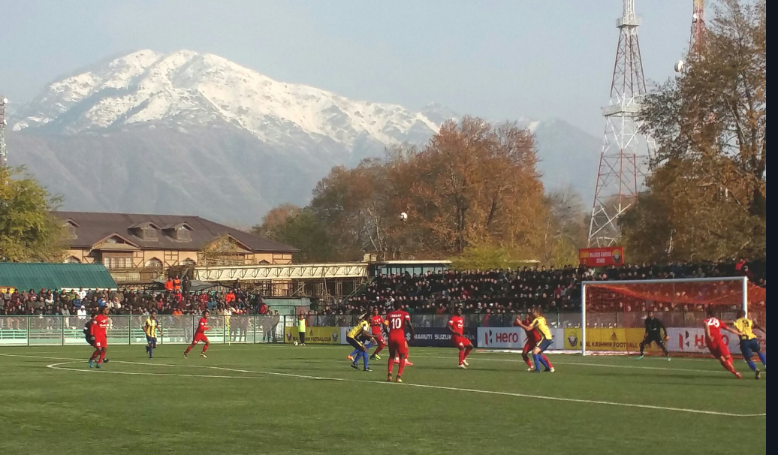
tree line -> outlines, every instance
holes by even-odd
[[[508,266],[512,261],[533,260],[542,262],[573,263],[585,236],[584,214],[579,196],[569,188],[546,194],[536,167],[538,161],[533,134],[510,123],[493,125],[479,118],[465,117],[459,122],[447,121],[423,148],[399,147],[389,150],[384,158],[363,160],[356,168],[336,167],[316,185],[310,204],[303,208],[285,204],[271,210],[252,232],[298,247],[300,262],[359,260],[367,253],[382,259],[459,258],[464,267],[475,263]],[[407,213],[407,219],[401,219],[400,213]]]
[[[580,197],[569,188],[545,190],[536,167],[538,160],[532,133],[509,123],[497,125],[467,116],[458,122],[448,121],[424,147],[396,147],[380,159],[366,159],[352,170],[338,165],[316,185],[310,204],[302,208],[287,203],[270,210],[252,232],[300,248],[296,262],[353,261],[368,253],[382,259],[453,258],[460,268],[485,268],[516,265],[528,260],[557,265],[577,262],[577,249],[585,246],[588,223]],[[641,114],[642,132],[655,138],[658,150],[637,205],[620,218],[621,240],[629,261],[717,260],[739,256],[766,258],[766,0],[721,0],[706,34],[705,45],[687,59],[684,71],[646,96]],[[0,168],[0,261],[59,261],[67,242],[61,223],[50,212],[61,203],[21,169]],[[408,213],[407,221],[400,220],[400,213]]]

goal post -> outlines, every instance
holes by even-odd
[[[653,311],[664,324],[669,338],[671,332],[678,337],[670,341],[678,352],[703,352],[698,331],[702,328],[701,323],[708,307],[714,306],[717,313],[724,320],[734,320],[737,310],[742,309],[748,315],[750,311],[755,311],[761,326],[766,327],[766,290],[749,282],[748,277],[714,277],[710,278],[607,281],[583,281],[581,289],[581,328],[580,339],[582,356],[593,352],[606,353],[633,353],[642,339],[644,326],[643,322],[648,312]]]

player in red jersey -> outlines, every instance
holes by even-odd
[[[96,316],[93,323],[90,327],[90,332],[93,339],[94,352],[89,360],[89,364],[90,368],[94,367],[101,368],[100,364],[104,362],[107,349],[107,331],[109,323],[109,317],[108,319],[109,309],[107,305],[101,309],[101,313]]]
[[[399,367],[396,382],[401,383],[402,381],[401,377],[406,365],[406,359],[408,355],[408,344],[406,338],[405,331],[406,327],[410,333],[411,341],[415,337],[415,333],[411,323],[411,319],[409,314],[401,309],[403,305],[398,301],[394,301],[393,306],[394,310],[387,315],[387,319],[389,330],[389,343],[388,343],[390,355],[388,363],[388,381],[392,382],[392,376],[395,356],[399,356]]]
[[[732,373],[739,379],[742,377],[740,373],[736,371],[732,364],[732,358],[727,345],[724,341],[721,334],[720,329],[722,329],[741,336],[741,332],[730,327],[715,317],[712,307],[707,310],[708,318],[703,321],[705,332],[705,342],[707,347],[713,356],[718,359],[724,368]]]
[[[528,366],[528,371],[532,372],[535,369],[530,359],[529,355],[534,349],[542,338],[541,334],[537,330],[533,329],[528,330],[524,329],[527,337],[522,353],[522,358]],[[534,319],[534,315],[530,311],[523,323],[524,326],[530,327]],[[522,322],[518,315],[512,326],[522,326]],[[541,354],[543,358],[549,366],[549,369],[554,368],[549,359],[543,354]]]
[[[458,306],[455,310],[455,314],[448,322],[447,328],[451,333],[451,337],[452,343],[459,349],[459,368],[466,369],[469,364],[466,360],[467,357],[473,349],[472,343],[468,338],[463,335],[464,327],[464,320],[462,317],[462,308]]]
[[[379,354],[386,346],[386,342],[383,336],[383,330],[387,322],[379,315],[378,307],[374,307],[370,322],[371,331],[375,339],[378,346],[370,357],[370,360],[380,360]]]
[[[194,335],[192,343],[187,348],[183,355],[186,358],[189,352],[201,341],[205,343],[203,347],[202,351],[200,355],[205,358],[207,358],[205,353],[209,347],[210,344],[205,332],[211,328],[208,325],[208,318],[210,314],[209,310],[205,310],[202,317],[199,322],[198,327]]]

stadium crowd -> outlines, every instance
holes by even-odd
[[[498,315],[522,313],[534,308],[557,313],[580,311],[581,281],[600,281],[747,276],[759,286],[767,287],[764,273],[754,274],[744,258],[736,262],[722,262],[715,264],[672,263],[667,265],[647,264],[612,267],[599,274],[585,266],[545,267],[524,267],[520,269],[448,271],[420,275],[402,274],[377,276],[359,293],[336,304],[318,306],[307,314],[309,325],[322,325],[321,321],[326,320],[326,325],[349,325],[350,315],[360,314],[373,306],[388,308],[396,299],[405,304],[409,312],[429,315],[449,313],[453,305],[461,305],[466,314]],[[215,316],[247,314],[277,315],[257,292],[236,288],[225,291],[189,291],[177,287],[172,290],[166,283],[165,290],[96,291],[92,290],[51,290],[0,292],[0,315],[56,315],[85,317],[93,310],[107,305],[113,314],[145,315],[153,309],[163,315],[198,314],[208,308]],[[654,309],[662,311],[685,310],[685,306],[671,305]],[[612,302],[618,307],[601,310],[625,309],[621,302]],[[644,305],[633,309],[641,311],[648,309]],[[763,262],[757,267],[763,272]]]
[[[360,295],[349,298],[342,307],[334,308],[329,311],[344,310],[349,313],[357,313],[372,305],[389,306],[395,299],[405,303],[411,311],[417,314],[441,314],[449,312],[453,305],[462,305],[464,313],[494,315],[522,313],[534,308],[540,308],[547,312],[580,312],[581,281],[608,281],[748,276],[751,281],[760,286],[766,287],[765,275],[754,275],[744,257],[736,262],[723,262],[712,264],[673,263],[666,265],[646,264],[611,267],[600,274],[585,266],[545,267],[524,267],[520,269],[455,271],[451,269],[441,273],[381,275],[375,278]],[[661,311],[688,310],[688,305],[677,305],[669,303],[651,308]],[[625,302],[611,302],[599,310],[633,310],[625,306]],[[642,301],[634,310],[644,311],[648,309]]]
[[[109,306],[112,314],[137,315],[145,315],[154,309],[160,314],[178,315],[185,314],[198,314],[207,308],[217,315],[232,314],[271,314],[272,310],[261,296],[239,289],[230,290],[226,292],[210,291],[187,292],[180,290],[153,291],[149,290],[108,291],[100,290],[58,290],[42,289],[38,291],[31,289],[27,291],[0,292],[0,315],[43,315],[84,316],[95,309]]]

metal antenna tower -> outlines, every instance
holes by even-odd
[[[706,29],[704,13],[704,0],[693,0],[693,11],[689,50],[690,54],[700,54],[705,46],[706,40]]]
[[[642,98],[647,93],[637,32],[641,20],[635,15],[634,0],[623,0],[623,16],[617,20],[617,27],[620,31],[610,93],[610,105],[602,109],[606,120],[603,148],[600,159],[588,239],[589,246],[605,247],[615,244],[619,236],[618,220],[624,212],[637,202],[638,193],[647,173],[649,160],[655,149],[655,143],[647,136],[643,143],[638,132],[641,125],[637,117],[640,111]]]
[[[5,106],[8,101],[4,96],[0,95],[0,167],[7,167],[7,150],[5,140],[5,127],[7,124],[5,113]]]

